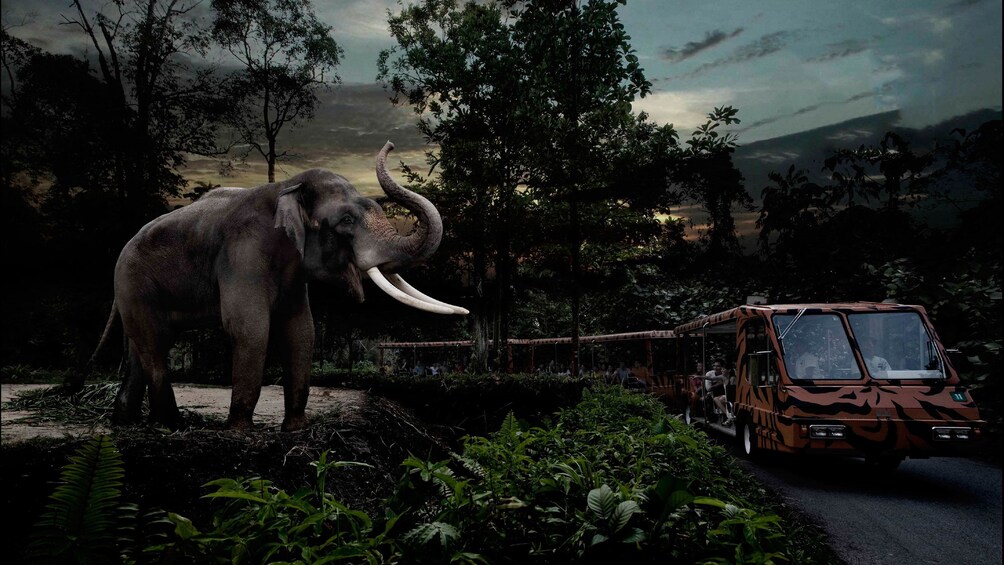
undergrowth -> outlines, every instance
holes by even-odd
[[[325,446],[351,432],[343,420],[315,421],[310,429],[325,428],[329,441],[311,444],[313,472],[297,481],[281,480],[267,466],[244,476],[205,475],[190,485],[205,483],[207,507],[192,515],[189,506],[171,507],[171,497],[158,505],[176,511],[167,515],[174,533],[147,546],[142,553],[164,563],[223,561],[235,563],[407,562],[414,563],[665,563],[839,563],[816,527],[800,520],[702,433],[668,416],[657,399],[615,387],[585,388],[576,383],[582,401],[545,419],[527,421],[510,412],[490,434],[464,436],[449,456],[414,453],[403,461],[398,485],[376,498],[347,503],[338,492],[374,469],[356,460],[369,451],[363,443],[341,445],[339,455]],[[15,405],[51,410],[66,402],[70,417],[109,413],[116,386],[88,385],[76,400],[43,391],[26,394]],[[179,449],[192,438],[172,435],[157,441],[179,443],[165,450]],[[370,461],[388,474],[401,459]],[[126,434],[117,441],[137,443],[127,451],[141,458],[138,439]],[[526,397],[550,385],[526,382]],[[304,448],[278,446],[276,453],[296,454]],[[280,435],[296,444],[309,437]],[[475,379],[452,386],[474,388]],[[446,387],[450,384],[428,382],[423,387]]]
[[[314,485],[287,492],[261,477],[221,479],[208,483],[208,496],[221,502],[210,524],[198,524],[178,514],[169,514],[175,525],[175,539],[155,548],[178,561],[214,559],[237,563],[300,562],[529,563],[685,562],[690,563],[828,563],[836,560],[833,555],[811,531],[794,529],[777,513],[758,484],[737,468],[722,448],[711,445],[703,434],[668,417],[655,399],[605,387],[593,393],[586,392],[580,405],[560,411],[553,425],[534,427],[510,416],[488,437],[465,437],[462,451],[437,462],[413,456],[404,461],[404,476],[379,515],[370,515],[342,504],[323,488],[328,475],[353,464],[319,457]]]

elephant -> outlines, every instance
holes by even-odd
[[[123,248],[114,269],[114,300],[101,342],[105,341],[117,316],[121,320],[128,347],[129,369],[115,398],[113,424],[137,423],[145,390],[149,389],[151,422],[176,428],[180,414],[168,376],[167,355],[179,330],[221,323],[232,344],[232,390],[227,427],[246,431],[253,426],[253,413],[260,395],[268,343],[278,346],[284,373],[284,432],[304,428],[314,332],[307,288],[313,282],[341,284],[361,303],[364,298],[361,278],[368,277],[381,289],[404,304],[438,314],[467,314],[468,310],[433,299],[411,287],[397,272],[423,262],[437,250],[444,230],[439,211],[424,197],[400,186],[387,171],[385,159],[394,146],[389,140],[376,157],[378,183],[389,198],[417,216],[417,228],[409,235],[399,235],[375,200],[361,196],[345,177],[324,169],[310,169],[284,181],[246,189],[227,187],[215,188],[193,203],[149,221]]]

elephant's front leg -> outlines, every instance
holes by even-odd
[[[305,286],[301,293],[288,308],[284,310],[281,317],[277,316],[273,325],[274,334],[280,341],[285,373],[284,388],[284,396],[285,414],[282,426],[283,431],[295,431],[303,428],[305,424],[305,411],[309,390],[309,380],[314,341],[314,327]]]
[[[230,337],[233,349],[232,358],[232,396],[227,426],[234,429],[247,430],[253,428],[253,413],[260,396],[269,335],[270,311],[267,300],[258,297],[254,289],[239,289],[221,290],[221,311],[224,327]]]

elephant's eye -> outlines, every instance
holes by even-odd
[[[339,221],[340,224],[345,225],[351,225],[355,223],[355,219],[352,215],[348,214],[345,214]]]

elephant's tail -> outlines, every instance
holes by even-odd
[[[116,302],[113,301],[109,316],[99,342],[87,363],[87,367],[92,367],[99,353],[106,342],[116,319],[118,316],[118,312]]]
[[[98,354],[107,340],[118,313],[117,306],[113,300],[111,311],[102,335],[95,350],[82,370],[68,371],[62,385],[62,391],[66,394],[75,394],[83,390],[86,378],[88,374],[91,370]]]

